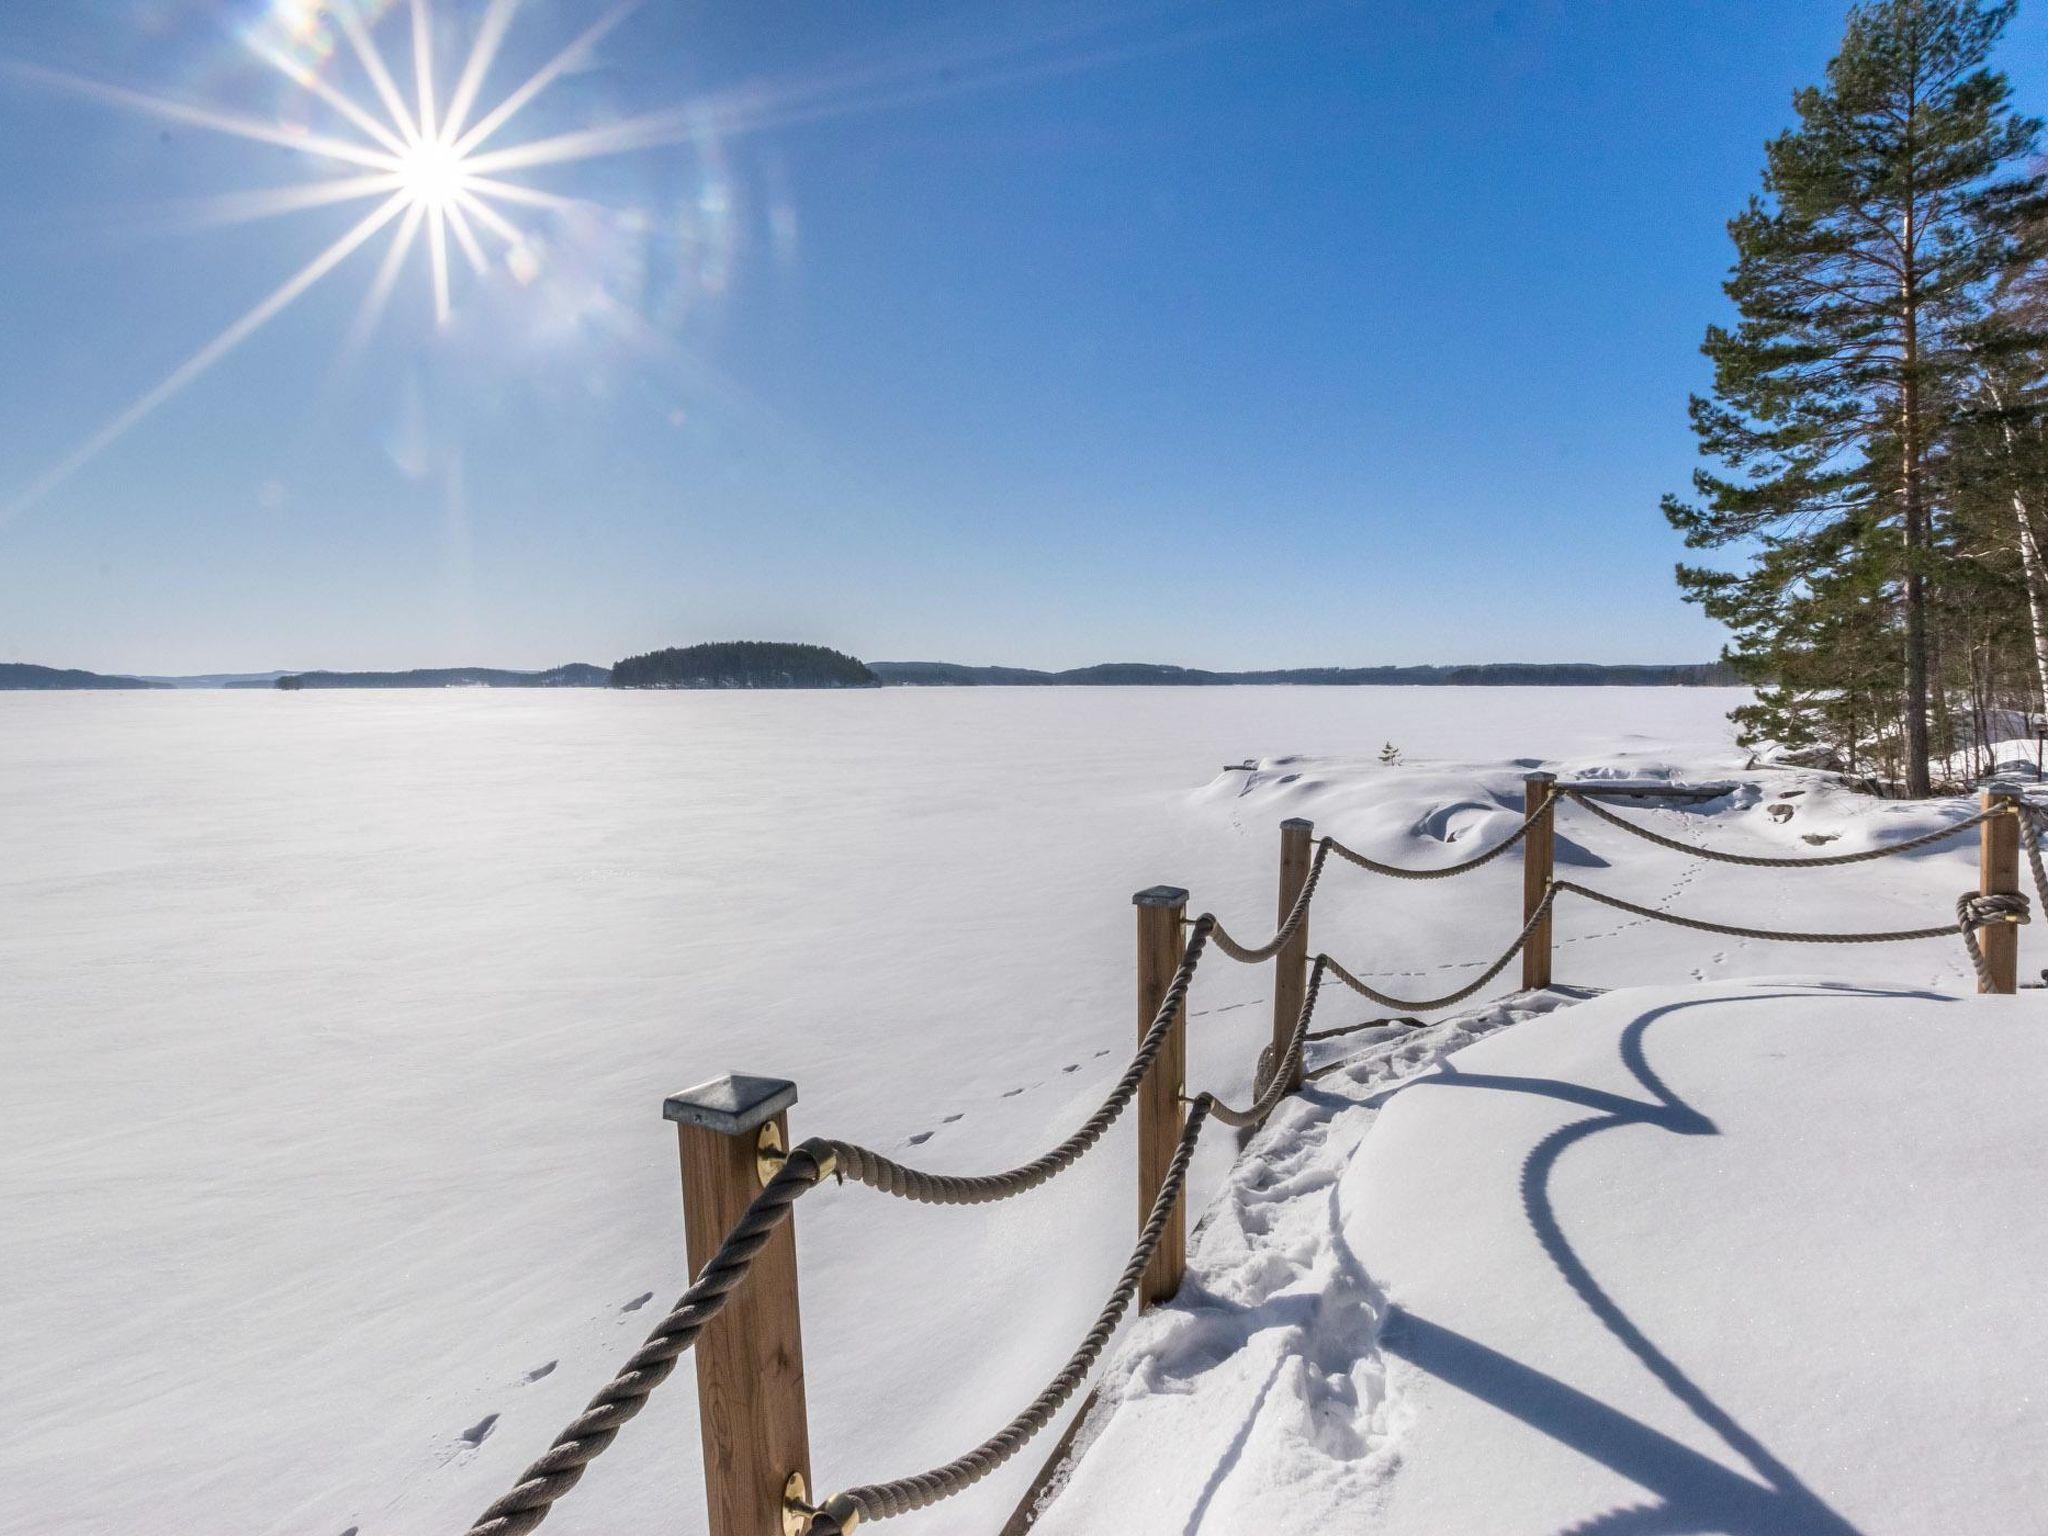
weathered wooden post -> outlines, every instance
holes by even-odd
[[[781,1536],[785,1492],[809,1499],[810,1467],[793,1219],[784,1221],[759,1252],[751,1271],[694,1345],[710,1536]],[[785,1109],[797,1099],[796,1084],[780,1079],[728,1075],[667,1098],[663,1115],[678,1124],[688,1263],[693,1278],[708,1263],[735,1222],[777,1167],[788,1143]]]
[[[1982,792],[1981,807],[1984,811],[2003,810],[1980,824],[1980,895],[2019,893],[2019,843],[2020,819],[2016,811],[2017,791],[1996,787]],[[1995,921],[1975,931],[1989,974],[1989,984],[1980,979],[1979,992],[2010,994],[2017,991],[2018,927],[2010,921]]]
[[[1138,1206],[1141,1227],[1156,1201],[1183,1128],[1186,1009],[1181,1007],[1138,1093]],[[1134,894],[1137,915],[1137,1009],[1139,1038],[1150,1029],[1184,955],[1183,922],[1188,891],[1160,885]],[[1173,1296],[1185,1272],[1185,1203],[1175,1208],[1140,1284],[1139,1299],[1141,1307]]]
[[[1536,771],[1525,776],[1525,821],[1528,825],[1522,847],[1524,885],[1523,924],[1528,924],[1544,901],[1554,875],[1554,812],[1545,815],[1555,794],[1555,774]],[[1522,989],[1529,990],[1548,987],[1552,980],[1552,914],[1547,911],[1529,935],[1522,951]]]
[[[1271,1062],[1276,1072],[1286,1053],[1301,1010],[1306,987],[1309,947],[1308,918],[1306,913],[1300,925],[1275,956],[1274,1005]],[[1293,817],[1281,823],[1281,849],[1278,897],[1278,921],[1284,922],[1293,908],[1309,876],[1312,863],[1313,821]],[[1287,1085],[1288,1092],[1299,1090],[1303,1081],[1302,1063],[1297,1060]]]

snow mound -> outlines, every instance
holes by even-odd
[[[2048,1502],[2048,1332],[2038,1325],[2035,1290],[2048,1250],[2048,1190],[2038,1157],[2048,1092],[2048,1004],[2037,996],[1959,1000],[1924,992],[1761,981],[1621,990],[1531,1019],[1497,1007],[1444,1027],[1436,1049],[1416,1035],[1322,1076],[1254,1141],[1203,1224],[1183,1297],[1142,1319],[1112,1369],[1080,1442],[1088,1446],[1036,1528],[1038,1536],[1167,1536],[1328,1528],[1389,1533],[2041,1531]]]

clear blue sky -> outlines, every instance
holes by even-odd
[[[1704,380],[1699,333],[1720,312],[1726,219],[1756,185],[1762,146],[1839,39],[1842,4],[1759,0],[1057,7],[787,0],[741,5],[656,1],[628,17],[505,129],[493,148],[684,106],[672,143],[505,175],[586,202],[574,210],[500,205],[530,236],[521,283],[494,241],[481,279],[454,253],[449,322],[436,325],[423,240],[367,344],[345,349],[391,228],[48,493],[20,504],[48,471],[354,223],[373,202],[228,224],[213,199],[337,175],[298,152],[147,116],[15,67],[0,83],[0,658],[143,672],[595,660],[672,643],[735,637],[809,639],[869,656],[1060,665],[1124,658],[1223,666],[1529,659],[1705,659],[1720,637],[1678,600],[1668,571],[1682,552],[1655,509],[1693,464],[1683,398]],[[249,54],[237,28],[285,22],[317,0],[10,0],[0,11],[4,59],[341,135],[345,120]],[[599,13],[587,0],[526,0],[481,91],[487,109]],[[2024,107],[2048,109],[2048,7],[2035,0],[2003,50]],[[486,0],[434,0],[444,104]],[[410,19],[401,0],[373,34],[411,93]],[[374,104],[357,61],[337,45],[318,78]]]

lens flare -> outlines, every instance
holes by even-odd
[[[277,0],[268,22],[242,38],[252,54],[331,109],[361,137],[349,138],[156,95],[46,67],[0,61],[0,67],[19,78],[191,127],[294,150],[325,167],[345,166],[357,174],[332,175],[302,187],[229,194],[208,204],[216,222],[260,218],[365,199],[381,199],[373,211],[52,467],[0,513],[2,525],[40,501],[135,426],[190,385],[384,229],[396,225],[348,344],[357,348],[381,316],[409,253],[424,232],[436,323],[447,325],[453,313],[450,240],[474,277],[493,271],[493,258],[478,230],[497,242],[502,269],[522,287],[533,282],[542,268],[538,245],[498,205],[557,210],[574,202],[477,172],[476,155],[556,80],[585,61],[593,45],[635,9],[641,0],[622,0],[469,124],[520,0],[489,0],[443,115],[438,111],[432,0],[409,0],[413,95],[407,101],[378,41],[380,24],[393,7],[348,0]],[[350,94],[302,59],[334,52],[329,21],[353,54],[369,91],[368,100]]]

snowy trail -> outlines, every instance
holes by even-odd
[[[1623,990],[1499,1029],[1498,1009],[1479,1017],[1480,1041],[1412,1040],[1417,1070],[1399,1073],[1376,1051],[1327,1079],[1257,1139],[1208,1216],[1184,1296],[1138,1324],[1082,1437],[1089,1447],[1035,1529],[1042,1536],[1340,1528],[1413,1536],[1456,1529],[1585,1536],[1632,1532],[1852,1533],[2044,1529],[2047,1350],[2027,1279],[2048,1249],[2037,1109],[2048,1083],[2048,1014],[2039,998],[1952,1000],[1919,992],[1785,982]],[[1946,1068],[1917,1078],[1895,1067],[1940,1039]]]
[[[725,1069],[784,1073],[802,1084],[794,1122],[964,1172],[1022,1161],[1086,1115],[1131,1049],[1130,891],[1170,880],[1250,935],[1271,925],[1278,820],[1301,813],[1379,858],[1446,862],[1514,827],[1524,770],[1729,777],[1725,692],[1673,690],[894,690],[869,695],[145,694],[0,697],[0,786],[18,807],[0,874],[0,1006],[11,1054],[0,1088],[0,1218],[21,1261],[0,1270],[0,1372],[12,1385],[0,1437],[0,1533],[136,1529],[329,1536],[460,1528],[581,1405],[684,1285],[672,1130],[657,1115],[662,1094]],[[913,1209],[850,1191],[808,1201],[799,1224],[812,1421],[820,1480],[837,1485],[947,1460],[1034,1390],[1096,1309],[1131,1239],[1129,1129],[1048,1193],[987,1211]],[[1564,871],[1640,898],[1764,922],[1811,918],[1814,890],[1844,893],[1843,927],[1941,914],[1972,875],[1968,848],[1886,861],[1884,879],[1793,889],[1567,824]],[[1469,974],[1519,926],[1519,877],[1511,858],[1447,889],[1332,877],[1312,938],[1368,975]],[[693,1395],[667,1388],[549,1523],[549,1530],[701,1529]],[[1850,804],[1800,775],[1753,775],[1728,803],[1641,815],[1765,852],[1898,839],[1947,810]],[[1600,986],[1811,965],[1813,957],[1675,935],[1584,908],[1559,914],[1560,980]],[[1267,1023],[1268,972],[1217,964],[1195,987],[1190,1081],[1242,1100]],[[1968,976],[1958,945],[1861,952],[1861,973],[1912,986],[1959,986]],[[997,1523],[1030,1473],[1021,1463],[942,1511],[890,1525],[908,1533]],[[1195,1163],[1197,1204],[1223,1184],[1232,1147],[1220,1136]],[[910,1270],[947,1281],[904,1297],[883,1282]],[[1074,1258],[1051,1268],[1019,1263],[1056,1239]],[[1250,775],[1217,772],[1262,750],[1287,752]],[[1388,738],[1409,753],[1397,770],[1373,760]]]

